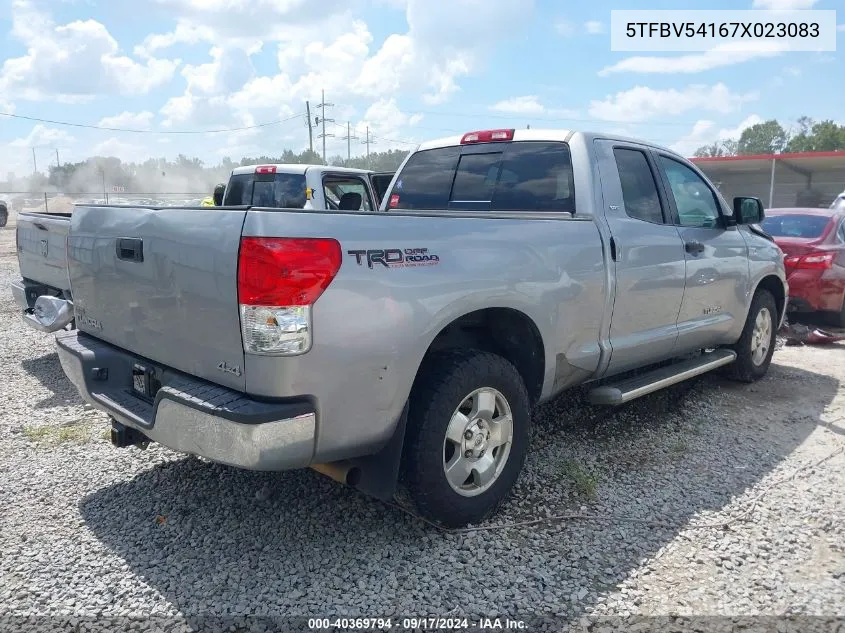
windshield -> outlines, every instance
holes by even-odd
[[[275,174],[275,176],[261,175],[257,177],[254,173],[232,175],[230,179],[223,202],[224,206],[252,206],[276,208],[304,208],[306,201],[306,187],[305,176],[301,174]]]
[[[821,236],[830,221],[830,217],[824,216],[791,214],[766,217],[761,225],[763,230],[774,237],[811,238],[817,238]]]

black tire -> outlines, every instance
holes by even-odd
[[[411,394],[403,464],[404,473],[410,495],[418,511],[426,518],[445,527],[458,527],[478,522],[493,513],[509,493],[518,478],[528,449],[531,412],[530,401],[521,375],[512,364],[498,355],[477,350],[461,349],[436,354],[426,362]],[[471,394],[480,389],[488,389],[487,393],[497,392],[495,412],[502,413],[498,396],[503,397],[510,409],[512,420],[512,437],[509,452],[505,454],[498,475],[487,488],[469,497],[457,492],[448,481],[443,464],[451,450],[451,458],[459,457],[457,444],[447,443],[446,434],[453,415],[459,407]],[[476,470],[463,483],[471,487],[478,478]],[[487,460],[496,459],[502,447],[490,449]],[[463,463],[478,463],[466,458]]]
[[[772,294],[764,289],[758,289],[752,301],[751,305],[741,337],[731,348],[738,354],[735,362],[727,366],[726,373],[730,378],[741,382],[752,383],[763,377],[768,371],[775,348],[778,319],[778,313],[776,303]],[[764,310],[768,310],[771,320],[768,351],[760,362],[755,362],[754,351],[754,336],[755,326],[758,316]]]
[[[8,219],[8,212],[7,208],[5,204],[0,203],[0,228],[5,227],[7,223]]]
[[[827,315],[826,322],[831,326],[836,328],[841,329],[845,328],[845,300],[843,300],[843,304],[839,312],[833,312]]]

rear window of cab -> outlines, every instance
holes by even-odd
[[[427,210],[462,209],[467,210],[575,212],[572,162],[568,144],[561,142],[518,141],[506,143],[488,143],[469,146],[456,146],[420,151],[411,156],[399,176],[388,199],[388,209]]]

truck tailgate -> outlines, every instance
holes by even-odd
[[[79,329],[149,360],[240,391],[244,391],[243,354],[237,293],[237,268],[239,243],[246,210],[218,208],[198,209],[154,209],[129,207],[79,206],[74,212],[68,244],[68,267]]]
[[[70,226],[70,216],[35,213],[19,213],[16,230],[18,257],[21,276],[26,280],[33,281],[61,290],[68,290],[68,278],[66,266],[66,240]]]

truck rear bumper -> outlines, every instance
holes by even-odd
[[[73,305],[71,301],[54,296],[62,293],[39,284],[34,284],[22,280],[18,282],[12,282],[11,286],[13,297],[20,308],[23,320],[31,327],[42,332],[49,333],[55,332],[63,329],[74,321]]]
[[[238,392],[160,366],[75,330],[59,333],[56,338],[59,359],[66,374],[84,399],[95,407],[106,412],[123,425],[136,429],[149,439],[177,451],[203,456],[213,461],[251,470],[283,470],[308,466],[313,458],[316,432],[316,416],[313,404],[307,401],[266,402],[254,400]],[[154,397],[142,397],[136,394],[133,384],[133,373],[139,366],[149,371],[157,386]]]

